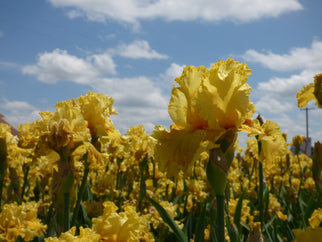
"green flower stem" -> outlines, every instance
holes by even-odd
[[[227,175],[229,167],[230,155],[230,149],[225,149],[225,150],[229,156],[224,155],[224,154],[221,148],[215,148],[210,151],[210,155],[206,170],[207,176],[208,181],[214,191],[216,195],[217,206],[216,227],[216,236],[218,242],[224,242],[225,240],[225,191],[228,180]],[[227,162],[227,156],[229,160]]]
[[[84,173],[81,185],[79,191],[76,204],[74,209],[71,224],[71,226],[74,226],[76,221],[77,216],[79,212],[81,200],[85,190],[88,176],[89,170],[89,163],[86,162],[85,165]]]
[[[6,143],[4,139],[0,139],[0,213],[1,211],[1,205],[2,191],[7,170],[7,156]]]
[[[28,175],[30,168],[30,166],[25,164],[23,167],[24,169],[23,168],[24,172],[24,181],[21,193],[21,201],[23,201],[23,199],[25,191],[28,181]]]
[[[157,181],[155,177],[156,168],[155,170],[156,167],[154,159],[151,159],[153,166],[153,187],[157,187]]]
[[[11,183],[11,191],[10,188],[8,194],[10,194],[9,197],[11,196],[11,199],[14,199],[20,206],[22,202],[19,189],[20,191],[20,186],[19,177],[15,168],[9,167],[9,176]]]
[[[4,179],[6,174],[6,169],[2,170],[0,167],[0,212],[1,212],[2,196],[2,192],[4,183]]]
[[[298,197],[300,198],[301,188],[303,184],[303,174],[304,170],[302,169],[301,162],[299,156],[299,154],[297,154],[297,158],[300,170],[300,184],[298,193]]]
[[[217,238],[218,242],[224,242],[225,240],[225,196],[221,195],[216,195],[217,205],[217,215],[216,219],[217,231]]]
[[[264,188],[264,184],[263,165],[260,161],[259,163],[259,192],[258,197],[259,205],[260,217],[261,227],[263,230],[264,220]]]
[[[75,182],[75,175],[74,173],[75,169],[74,164],[71,158],[70,153],[71,152],[64,148],[60,154],[61,159],[58,163],[58,172],[54,171],[53,177],[57,177],[57,180],[53,180],[52,185],[54,202],[55,206],[56,228],[56,233],[58,237],[62,232],[66,232],[70,227],[70,204],[74,196],[74,191],[73,187]]]
[[[119,190],[120,190],[120,184],[121,180],[120,182],[121,176],[120,171],[120,167],[123,160],[124,159],[121,159],[117,158],[117,162],[118,166],[117,170],[116,183],[116,189]]]
[[[64,232],[68,231],[70,228],[70,222],[69,218],[70,212],[70,193],[64,193],[64,217],[63,226]]]
[[[264,218],[264,178],[263,169],[263,165],[261,161],[259,161],[259,187],[258,196],[260,215],[261,229],[263,232]],[[259,136],[256,136],[257,141],[258,145],[258,156],[259,158],[262,151],[262,144],[260,140],[259,142]],[[262,118],[261,115],[257,115],[257,120],[259,120],[260,125],[264,125],[262,124],[264,123]]]
[[[263,169],[263,165],[261,161],[259,161],[259,165],[258,169],[259,173],[259,186],[258,195],[259,209],[260,215],[259,219],[261,223],[261,229],[263,232],[264,218],[264,178]],[[261,141],[258,141],[258,156],[260,156],[260,154],[262,150],[262,146]],[[258,139],[258,135],[256,138]]]
[[[140,185],[139,198],[137,210],[139,212],[141,212],[142,208],[142,203],[144,196],[145,198],[146,192],[146,188],[145,181],[144,172],[147,167],[148,158],[146,157],[140,162],[139,166],[140,172]]]

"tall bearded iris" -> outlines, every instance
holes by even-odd
[[[169,176],[176,176],[180,169],[189,174],[189,169],[202,152],[216,147],[216,141],[224,134],[228,132],[233,133],[232,140],[236,135],[238,130],[247,119],[251,118],[255,110],[255,106],[250,101],[249,95],[251,91],[251,87],[246,82],[251,71],[245,63],[240,63],[231,59],[224,61],[221,60],[211,66],[210,71],[203,66],[197,67],[189,66],[184,68],[182,75],[175,79],[179,86],[174,85],[168,109],[170,116],[173,121],[169,132],[161,126],[156,126],[153,135],[158,141],[155,150],[155,158],[159,161],[161,170],[168,171]]]

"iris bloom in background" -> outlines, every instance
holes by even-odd
[[[145,217],[141,216],[135,211],[135,207],[129,206],[124,206],[124,212],[117,213],[118,207],[114,203],[109,201],[105,201],[103,205],[104,207],[104,211],[102,216],[92,219],[93,224],[92,228],[96,233],[100,234],[100,239],[106,241],[141,241],[154,241],[153,237],[149,230],[149,225],[147,220]]]
[[[262,128],[261,132],[258,136],[258,140],[261,141],[262,145],[262,150],[259,156],[259,160],[264,163],[264,165],[267,169],[271,169],[276,163],[277,160],[285,154],[286,154],[287,149],[286,145],[286,141],[280,130],[280,128],[278,124],[269,120],[268,120],[260,127]]]
[[[27,203],[22,203],[22,205],[17,205],[16,203],[6,204],[2,207],[2,210],[0,214],[0,241],[13,241],[20,236],[26,241],[31,241],[36,237],[42,234],[46,229],[48,225],[43,225],[37,217],[37,212],[39,204],[35,202],[29,202]]]
[[[81,96],[76,99],[77,105],[79,105],[82,114],[84,118],[88,123],[88,127],[90,130],[92,138],[93,137],[107,136],[108,131],[114,130],[114,126],[109,116],[112,115],[118,114],[116,110],[113,106],[114,99],[103,94],[92,92],[88,92],[85,96]]]
[[[316,106],[319,106],[317,107],[322,108],[322,73],[321,73],[314,76],[314,82],[302,87],[301,91],[297,93],[298,107],[303,108],[305,108],[308,102],[315,100],[316,102]]]
[[[310,223],[311,228],[315,229],[318,228],[322,221],[322,208],[321,208],[314,210],[314,211],[309,219],[309,225]]]
[[[100,235],[91,229],[90,228],[86,228],[80,227],[80,231],[78,236],[75,236],[76,227],[72,227],[71,229],[66,232],[61,234],[59,237],[60,238],[55,237],[51,237],[45,238],[45,242],[56,242],[63,241],[74,242],[78,242],[89,241],[96,242],[100,241]]]
[[[295,154],[299,154],[300,150],[300,147],[306,139],[306,137],[301,135],[295,135],[292,140],[292,144],[295,148]]]

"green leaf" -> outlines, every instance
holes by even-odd
[[[196,227],[195,240],[193,241],[198,242],[203,242],[204,240],[204,233],[206,217],[206,204],[205,204],[202,209],[201,213],[200,213]]]
[[[245,190],[244,189],[238,201],[235,211],[234,218],[234,222],[238,229],[239,234],[240,233],[241,227],[240,220],[241,216],[242,204],[245,194]]]
[[[274,241],[272,237],[271,236],[269,228],[273,226],[273,223],[276,218],[276,215],[274,215],[271,220],[266,223],[265,222],[263,226],[264,230],[263,229],[262,234],[267,236],[269,242],[270,241]]]
[[[264,205],[263,209],[265,209],[264,212],[263,222],[265,223],[266,222],[266,218],[268,217],[269,199],[269,191],[266,185],[264,187]]]
[[[178,240],[178,241],[187,242],[189,242],[188,241],[185,235],[182,230],[181,230],[173,219],[162,206],[151,198],[150,198],[147,196],[146,195],[147,200],[156,208],[163,220],[168,226],[168,227],[172,229]]]
[[[85,197],[83,197],[83,201],[89,200],[91,203],[92,204],[94,199],[93,196],[92,192],[91,191],[91,185],[88,179],[87,181],[86,188],[86,192],[84,194]]]
[[[185,225],[183,229],[184,234],[186,234],[188,238],[191,238],[192,237],[192,233],[194,220],[194,213],[192,212],[191,211],[188,215],[188,217],[186,221]]]
[[[285,232],[285,236],[287,237],[287,241],[294,241],[295,239],[295,237],[292,231],[292,229],[291,229],[288,221],[284,221],[283,226],[284,224]]]
[[[318,191],[315,191],[315,193],[311,196],[309,201],[308,202],[306,207],[304,217],[306,223],[313,212],[315,208],[314,204],[316,199],[316,193]]]

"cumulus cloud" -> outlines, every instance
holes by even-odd
[[[115,101],[114,105],[118,111],[119,115],[112,117],[116,127],[123,133],[131,126],[142,124],[146,127],[147,132],[152,132],[153,128],[156,124],[168,124],[170,120],[167,109],[168,102],[170,97],[168,93],[164,94],[161,87],[156,86],[155,80],[159,80],[161,76],[178,76],[182,71],[183,67],[174,63],[166,70],[164,74],[157,75],[153,78],[142,76],[127,78],[112,76],[107,74],[114,74],[113,68],[106,74],[104,72],[106,65],[113,64],[109,58],[112,54],[108,51],[109,54],[102,54],[92,55],[82,58],[68,54],[67,51],[57,49],[50,53],[47,52],[39,55],[38,61],[36,65],[25,66],[22,73],[35,75],[39,81],[50,83],[55,83],[61,81],[70,81],[79,84],[85,84],[90,86],[93,90],[107,95],[113,97]],[[116,50],[113,54],[119,54]]]
[[[109,49],[102,53],[89,55],[84,58],[82,58],[69,54],[66,50],[56,49],[51,52],[46,52],[39,54],[37,64],[24,66],[22,69],[23,74],[36,75],[38,80],[43,82],[52,84],[61,81],[71,81],[80,84],[88,84],[98,78],[105,74],[109,74],[113,75],[117,74],[116,65],[112,57],[116,55],[128,58],[137,59],[141,58],[150,59],[165,59],[169,56],[159,53],[151,48],[148,42],[144,40],[140,41],[135,41],[127,45],[123,44],[113,49]],[[0,63],[0,67],[7,63]]]
[[[95,83],[92,86],[94,90],[101,91],[115,99],[115,106],[120,115],[113,116],[112,119],[118,129],[123,133],[131,126],[135,126],[141,124],[145,126],[147,132],[150,133],[153,131],[155,125],[160,124],[165,125],[167,128],[171,122],[168,112],[168,105],[170,98],[170,91],[175,77],[180,76],[185,65],[180,65],[172,62],[165,72],[154,78],[148,78],[144,76],[129,78],[106,78],[99,80]],[[161,80],[162,85],[156,84],[155,80]],[[167,91],[162,92],[162,88]]]
[[[154,126],[160,122],[169,122],[169,118],[167,110],[168,100],[168,95],[164,95],[159,87],[154,84],[153,80],[143,76],[138,77],[128,78],[105,78],[97,80],[96,82],[92,84],[92,88],[96,91],[105,93],[106,95],[111,96],[115,99],[114,105],[118,111],[119,115],[112,117],[116,127],[124,133],[130,126],[135,126],[141,124],[145,126],[148,132],[152,132]]]
[[[317,70],[322,69],[322,41],[314,40],[309,48],[302,47],[300,48],[292,48],[288,54],[277,54],[270,51],[267,51],[263,53],[257,51],[252,49],[247,51],[246,52],[243,57],[247,61],[253,62],[257,62],[268,68],[272,70],[281,71],[290,71],[308,69],[313,70]]]
[[[160,77],[163,84],[163,87],[168,90],[172,88],[172,86],[175,82],[175,78],[181,76],[182,73],[185,66],[186,65],[180,65],[176,63],[171,63],[170,65],[165,72],[165,73],[160,74]]]
[[[36,75],[38,80],[47,83],[55,83],[61,80],[77,82],[76,83],[80,84],[85,84],[94,79],[104,72],[107,72],[112,74],[116,73],[115,67],[116,67],[112,59],[108,54],[94,55],[90,56],[85,59],[82,59],[76,56],[70,54],[65,50],[56,49],[52,52],[48,52],[42,53],[38,56],[38,61],[36,65],[28,65],[23,67],[22,70],[23,74]]]
[[[170,67],[166,70],[164,77],[166,77],[168,79],[173,81],[175,78],[181,76],[182,73],[184,68],[187,65],[180,65],[175,63],[171,63]]]
[[[63,7],[68,9],[68,16],[74,18],[83,16],[92,21],[104,22],[108,20],[114,20],[125,23],[137,25],[140,20],[153,19],[159,18],[168,21],[176,21],[174,20],[184,21],[201,20],[210,22],[226,20],[238,22],[247,22],[259,19],[265,17],[276,17],[284,13],[304,9],[298,0],[273,0],[269,1],[253,0],[247,0],[243,1],[235,0],[228,0],[224,1],[218,0],[202,0],[197,3],[193,0],[179,0],[175,1],[171,0],[147,1],[132,0],[114,1],[90,0],[75,1],[73,0],[49,0],[52,5],[56,7]]]
[[[135,59],[145,58],[146,59],[167,59],[168,57],[167,55],[158,53],[158,52],[152,49],[147,41],[143,40],[137,40],[132,43],[127,45],[126,44],[122,44],[115,49],[110,50],[110,53],[121,56],[126,58]]]
[[[282,101],[279,99],[275,99],[273,98],[269,95],[264,95],[259,101],[255,103],[256,108],[262,112],[277,114],[290,111],[294,109],[293,104],[287,101]]]
[[[293,72],[289,77],[280,77],[276,76],[265,82],[260,82],[258,85],[258,90],[264,93],[274,94],[280,98],[294,98],[297,91],[301,90],[302,86],[312,82],[315,74],[321,72],[322,68],[322,41],[314,40],[310,47],[293,48],[286,54],[279,54],[271,52],[262,53],[255,50],[247,50],[243,56],[246,61],[259,63],[265,67],[272,70],[281,72],[282,71],[286,71]]]
[[[249,50],[245,52],[244,57],[247,62],[255,62],[260,64],[269,69],[274,71],[275,76],[266,81],[260,82],[255,90],[255,99],[253,100],[258,111],[266,118],[278,123],[282,131],[288,134],[290,142],[294,135],[298,134],[305,135],[305,127],[306,123],[305,116],[305,112],[301,112],[297,105],[296,93],[305,85],[313,81],[314,75],[322,71],[322,42],[315,39],[309,47],[299,47],[293,48],[287,53],[260,52],[255,50]],[[321,119],[313,116],[310,120],[310,136],[314,142],[319,139],[320,122],[315,121]]]
[[[12,126],[16,127],[20,124],[34,121],[39,118],[41,118],[39,114],[40,110],[35,107],[27,102],[14,100],[12,101],[5,99],[3,99],[1,103],[1,109],[2,114],[4,114],[7,120]]]
[[[301,90],[302,86],[307,84],[313,81],[313,78],[316,73],[315,71],[309,70],[304,70],[299,74],[295,74],[288,77],[283,78],[281,77],[274,77],[270,79],[270,80],[266,82],[262,82],[258,84],[258,90],[269,93],[274,94],[278,95],[277,96],[286,98],[288,97],[292,97],[294,98],[297,92]]]

